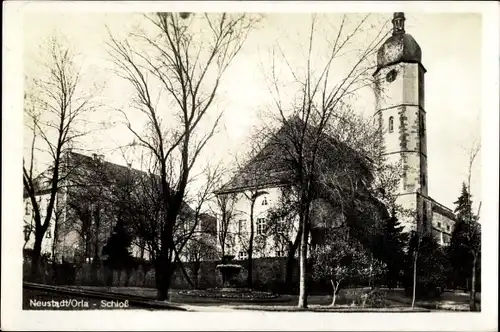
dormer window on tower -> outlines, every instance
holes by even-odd
[[[404,24],[405,19],[404,15],[405,14],[401,12],[397,12],[393,14],[395,15],[394,16],[392,21],[393,25],[393,34],[400,34],[405,33]]]

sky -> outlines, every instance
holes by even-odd
[[[482,24],[481,15],[468,13],[439,14],[406,12],[406,33],[411,34],[422,48],[422,62],[427,71],[425,78],[425,107],[427,114],[428,175],[429,195],[439,202],[451,208],[460,193],[461,184],[467,177],[468,154],[463,148],[469,148],[472,141],[481,137],[481,94]],[[262,124],[260,114],[271,106],[272,101],[266,76],[270,67],[269,57],[274,46],[279,44],[295,69],[305,64],[299,48],[305,44],[311,18],[310,14],[268,13],[250,35],[243,47],[225,74],[211,114],[224,110],[224,115],[219,132],[208,144],[201,158],[221,159],[230,162],[235,154],[246,146],[255,128]],[[141,15],[106,12],[81,13],[45,10],[25,13],[23,25],[24,41],[24,63],[26,72],[36,72],[37,60],[40,56],[40,45],[54,33],[62,34],[78,52],[87,82],[96,81],[104,86],[101,95],[107,106],[100,110],[96,118],[118,120],[112,107],[123,107],[132,94],[130,86],[112,74],[106,47],[109,32],[121,36],[134,27],[142,24]],[[116,150],[117,146],[128,144],[132,138],[125,128],[117,123],[114,127],[87,138],[87,144],[94,150],[105,155],[107,160],[122,164],[126,163]],[[341,19],[340,13],[322,14],[315,38],[318,67],[335,34],[335,27]],[[368,21],[374,28],[356,38],[353,48],[363,46],[384,23],[391,19],[392,14],[373,14]],[[369,116],[376,110],[373,92],[369,89],[362,90],[354,103],[357,111]],[[479,155],[473,168],[471,189],[476,205],[481,199],[481,156]],[[352,56],[347,55],[336,64],[340,77],[344,66],[354,60]],[[363,14],[349,14],[350,21],[355,22]],[[286,69],[282,61],[281,67]]]

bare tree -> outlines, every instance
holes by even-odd
[[[234,209],[234,206],[236,198],[236,193],[226,193],[220,194],[216,193],[215,206],[212,210],[213,214],[217,217],[217,236],[218,250],[220,253],[221,260],[226,254],[226,249],[228,245],[234,245],[234,235],[231,231],[231,226],[233,223],[236,213]]]
[[[261,181],[266,178],[266,170],[259,167],[260,149],[257,141],[257,145],[253,144],[247,158],[246,163],[242,163],[237,160],[236,161],[238,172],[243,177],[245,184],[245,190],[241,193],[250,204],[249,205],[248,210],[237,212],[247,215],[249,219],[248,225],[241,225],[244,229],[238,230],[237,237],[247,254],[247,287],[251,288],[253,283],[253,256],[255,252],[256,236],[262,237],[265,235],[256,232],[256,222],[255,207],[258,198],[268,193],[266,190],[266,185],[265,181]],[[258,249],[262,249],[262,245],[260,245]]]
[[[183,222],[178,224],[178,231],[175,231],[175,252],[179,255],[190,240],[192,240],[193,236],[199,237],[204,235],[201,229],[201,219],[210,212],[209,204],[214,198],[214,193],[220,182],[220,179],[224,170],[220,164],[214,166],[208,163],[204,168],[201,174],[202,177],[200,186],[195,191],[194,195],[189,200],[190,195],[186,192],[186,198],[185,203],[192,207],[194,207],[192,213],[187,214]]]
[[[193,168],[199,155],[216,130],[221,114],[217,115],[208,129],[203,122],[210,120],[208,115],[224,73],[233,59],[240,50],[254,22],[247,15],[214,14],[194,15],[190,18],[184,19],[175,13],[157,13],[150,15],[146,15],[145,19],[152,24],[153,33],[142,31],[130,34],[128,40],[120,41],[111,35],[110,53],[117,68],[117,74],[131,84],[135,91],[133,107],[147,118],[146,130],[142,133],[129,120],[128,111],[120,110],[126,120],[126,125],[135,137],[137,145],[145,149],[154,157],[155,173],[158,173],[163,209],[165,214],[159,224],[160,240],[158,244],[158,255],[155,259],[155,266],[158,295],[159,299],[167,299],[172,271],[172,260],[175,248],[174,231]],[[196,31],[195,23],[203,22],[205,29]],[[137,49],[133,42],[142,43],[143,48]],[[155,89],[159,84],[162,90],[156,94]]]
[[[210,237],[194,237],[190,239],[186,247],[185,251],[185,255],[188,259],[188,260],[192,265],[192,274],[194,281],[194,287],[197,288],[199,287],[199,271],[201,266],[201,262],[205,260],[210,260],[216,256],[217,252],[216,248],[215,241],[210,241],[213,239]]]
[[[278,202],[268,211],[268,231],[273,240],[273,243],[277,252],[281,252],[286,247],[286,255],[287,259],[286,264],[284,285],[285,283],[285,289],[291,290],[292,282],[293,267],[295,262],[297,250],[301,236],[301,232],[295,222],[298,214],[296,197],[293,190],[289,187],[282,187]]]
[[[64,182],[72,171],[64,167],[63,156],[65,150],[74,146],[81,137],[89,133],[87,115],[97,109],[94,89],[83,90],[81,75],[75,60],[76,56],[61,38],[54,37],[44,46],[48,56],[46,61],[41,64],[39,73],[27,79],[27,88],[25,102],[25,125],[31,130],[32,138],[30,149],[27,156],[23,159],[23,185],[33,207],[33,216],[35,223],[35,238],[32,261],[32,274],[36,276],[44,236],[54,216],[56,197]],[[42,188],[47,190],[47,204],[44,210],[36,198]],[[49,169],[37,173],[37,168],[45,157],[48,161]]]
[[[478,223],[480,215],[481,201],[479,203],[477,214],[474,214],[472,210],[472,206],[470,207],[468,225],[466,236],[466,244],[472,256],[471,281],[471,288],[469,302],[471,311],[476,311],[476,282],[477,264],[481,251],[481,228]],[[470,196],[471,193],[471,185],[472,171],[474,163],[481,150],[481,140],[474,140],[467,152],[468,153],[467,178],[467,189]]]
[[[481,141],[480,139],[476,139],[470,144],[472,145],[468,148],[461,147],[464,149],[467,154],[468,158],[467,169],[467,189],[470,194],[471,190],[471,186],[472,170],[477,157],[479,154],[481,150]]]
[[[349,66],[345,75],[337,81],[333,78],[334,63],[347,53],[352,51],[347,47],[357,35],[365,35],[368,30],[375,30],[367,22],[368,16],[363,17],[357,22],[351,22],[349,15],[344,15],[336,31],[331,31],[334,38],[325,61],[320,69],[313,65],[317,59],[313,55],[317,53],[315,48],[318,17],[312,16],[306,52],[306,65],[303,71],[294,68],[278,42],[277,50],[273,55],[270,71],[270,89],[275,101],[274,107],[278,122],[289,127],[285,134],[286,142],[280,139],[281,153],[286,156],[288,169],[296,189],[298,209],[300,242],[299,250],[300,282],[298,307],[307,307],[306,283],[308,242],[310,230],[310,215],[311,203],[316,197],[319,183],[336,183],[337,192],[345,195],[345,189],[339,190],[349,185],[344,182],[350,181],[354,190],[362,179],[356,179],[356,170],[363,166],[356,167],[353,159],[337,170],[335,176],[320,169],[336,157],[338,163],[345,155],[337,155],[348,150],[342,146],[353,144],[335,133],[342,128],[345,117],[348,113],[351,98],[355,97],[358,91],[373,85],[372,73],[375,67],[372,60],[377,50],[389,32],[382,28],[360,49],[353,56],[354,60]],[[294,97],[290,106],[284,106],[282,86],[279,80],[275,56],[277,52],[281,59],[291,74],[296,88]],[[356,138],[354,133],[347,138]],[[340,174],[340,170],[345,170],[345,174]],[[357,158],[358,162],[364,158]],[[351,24],[353,28],[347,28]]]

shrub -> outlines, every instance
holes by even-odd
[[[378,308],[385,307],[387,304],[387,295],[385,292],[381,291],[378,289],[373,289],[375,290],[371,290],[368,294],[366,294],[365,306],[369,307]]]
[[[363,305],[365,295],[369,293],[371,289],[367,287],[363,288],[355,288],[341,289],[339,292],[339,301],[340,303],[344,303],[350,305],[354,305],[359,306]]]

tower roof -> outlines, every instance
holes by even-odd
[[[393,29],[392,36],[389,37],[379,49],[377,55],[377,69],[375,74],[381,69],[387,66],[401,62],[421,63],[422,53],[420,47],[413,37],[405,32],[404,24],[405,20],[404,12],[395,12],[392,21],[393,25]]]

